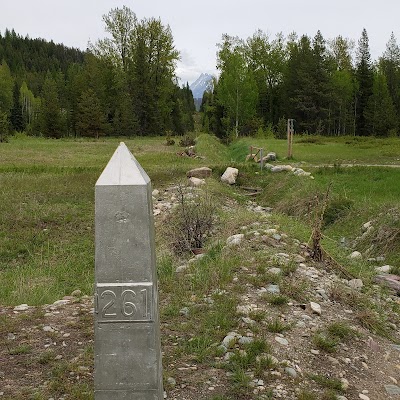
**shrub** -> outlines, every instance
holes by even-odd
[[[171,233],[173,248],[176,253],[179,254],[196,249],[201,249],[203,246],[214,225],[215,219],[215,213],[216,207],[211,198],[206,192],[190,198],[186,196],[183,186],[179,186],[178,192],[179,200],[179,204],[172,216],[172,226]]]
[[[186,135],[184,136],[183,136],[179,143],[179,146],[184,147],[194,146],[196,143],[195,137],[191,135]]]

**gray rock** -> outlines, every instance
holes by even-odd
[[[167,381],[169,385],[174,386],[176,385],[176,380],[174,378],[170,377],[168,377]]]
[[[277,275],[281,274],[282,271],[281,268],[278,268],[274,267],[267,270],[269,271],[266,272],[273,274],[273,275]]]
[[[297,263],[304,263],[306,260],[303,256],[299,255],[295,255],[294,260]]]
[[[245,345],[248,344],[252,343],[255,340],[251,337],[243,337],[243,336],[239,338],[239,344]]]
[[[237,235],[233,235],[227,238],[226,244],[229,246],[233,246],[238,245],[241,243],[244,238],[244,234],[235,234]]]
[[[350,259],[360,259],[362,258],[362,254],[361,253],[357,251],[353,251],[349,256]]]
[[[275,341],[276,341],[280,344],[284,346],[288,346],[289,342],[284,338],[277,336],[275,337]]]
[[[157,198],[158,197],[160,193],[159,190],[155,189],[152,191],[152,196]]]
[[[205,184],[205,180],[203,179],[196,178],[194,177],[190,177],[189,180],[190,185],[193,187],[197,187],[201,186]]]
[[[228,167],[225,171],[223,175],[221,177],[221,182],[226,183],[231,185],[236,183],[236,179],[238,175],[239,172],[237,168]]]
[[[293,378],[296,378],[297,377],[297,373],[294,369],[290,367],[286,367],[285,370],[286,373]]]
[[[176,269],[176,273],[181,273],[185,271],[189,268],[189,265],[185,264],[184,265],[178,266]]]
[[[190,312],[188,307],[184,307],[179,311],[180,315],[187,317],[189,316],[189,312]]]
[[[222,342],[222,345],[226,347],[228,349],[233,347],[237,342],[237,337],[233,335],[227,334],[229,335],[225,336]]]
[[[312,312],[318,315],[321,315],[322,312],[321,307],[318,303],[312,302],[311,301],[309,305]]]
[[[396,385],[384,385],[386,392],[390,395],[400,395],[400,387]]]
[[[341,379],[341,384],[342,390],[346,391],[349,387],[349,381],[345,378],[341,378],[340,381]]]
[[[348,282],[348,286],[352,288],[353,289],[358,290],[362,288],[363,286],[363,281],[360,279],[353,279]]]
[[[22,305],[15,306],[13,310],[16,311],[27,311],[29,308],[30,307],[26,304],[20,304]]]
[[[293,167],[289,165],[282,165],[278,166],[275,166],[271,168],[271,172],[291,172],[293,169]]]
[[[383,265],[385,266],[377,267],[375,269],[376,271],[382,273],[390,273],[390,271],[392,267],[389,265]]]
[[[266,287],[266,291],[273,294],[278,294],[280,293],[280,289],[278,285],[270,284]]]
[[[186,174],[188,178],[193,177],[197,178],[202,179],[209,177],[212,175],[212,169],[211,169],[207,167],[199,167],[201,168],[196,168],[189,171]]]
[[[59,301],[55,301],[52,305],[56,307],[63,306],[70,303],[70,300],[57,300]]]

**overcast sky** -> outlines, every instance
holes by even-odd
[[[39,37],[69,46],[85,49],[89,40],[93,42],[105,36],[102,16],[113,8],[127,6],[133,10],[139,19],[151,17],[160,17],[163,23],[170,25],[177,50],[181,52],[181,60],[178,65],[177,74],[185,82],[192,83],[202,72],[215,73],[216,55],[216,44],[220,42],[223,33],[247,39],[259,28],[273,37],[278,31],[286,35],[294,31],[300,35],[305,34],[313,37],[319,28],[326,39],[341,35],[358,41],[363,27],[367,29],[372,57],[376,59],[382,54],[392,31],[400,44],[400,0],[244,0],[205,0],[199,1],[183,0],[0,0],[0,31],[4,33],[5,28],[13,29],[24,37],[27,33],[31,38]]]

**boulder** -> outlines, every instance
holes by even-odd
[[[349,287],[350,287],[355,290],[360,290],[363,286],[363,281],[360,279],[353,279],[348,282]]]
[[[195,177],[190,177],[189,180],[191,186],[194,187],[198,187],[205,184],[205,183],[204,179],[200,179]]]
[[[235,184],[236,180],[237,177],[239,172],[237,168],[228,167],[224,173],[221,177],[221,181],[225,183],[232,184],[230,185]]]
[[[398,275],[390,274],[387,274],[383,275],[378,275],[374,277],[375,282],[383,284],[388,287],[394,290],[398,294],[400,294],[400,278]]]
[[[211,169],[207,167],[199,167],[201,168],[196,168],[189,171],[186,174],[188,178],[194,177],[195,178],[203,179],[212,175],[212,169]]]
[[[291,172],[293,169],[293,167],[289,165],[278,165],[280,166],[275,166],[271,168],[271,172]]]
[[[274,152],[269,152],[267,155],[262,158],[263,162],[274,161],[276,161],[276,153]]]

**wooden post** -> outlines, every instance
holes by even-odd
[[[293,146],[294,125],[294,120],[292,119],[288,119],[287,126],[287,132],[288,150],[288,159],[291,159],[293,156],[292,146]]]

